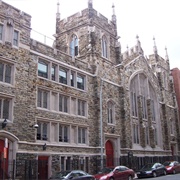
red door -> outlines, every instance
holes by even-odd
[[[106,153],[106,159],[107,157],[106,165],[107,167],[114,166],[114,151],[113,146],[110,140],[108,140],[105,145]]]
[[[48,156],[39,156],[38,159],[38,179],[41,180],[48,179]]]
[[[7,155],[5,160],[4,158],[4,150],[5,144],[4,140],[1,140],[0,138],[0,179],[7,178],[8,178],[8,147],[6,151]]]

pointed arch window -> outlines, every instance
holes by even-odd
[[[148,118],[153,124],[153,128],[157,127],[160,124],[158,116],[159,116],[158,111],[158,101],[156,92],[149,79],[144,73],[140,73],[136,75],[135,75],[131,81],[130,84],[130,98],[131,118],[134,124],[133,126],[133,130],[132,134],[134,139],[133,140],[134,144],[140,144],[141,137],[140,134],[140,130],[141,128],[145,128],[144,136],[145,138],[146,145],[150,145],[151,141],[155,143],[160,142],[161,138],[160,134],[161,132],[160,130],[156,131],[155,138],[154,140],[152,135],[151,137],[150,130],[150,126],[147,122]],[[141,127],[140,124],[141,117],[144,125],[145,126]]]
[[[73,57],[78,55],[78,49],[79,51],[78,45],[79,47],[78,40],[77,36],[73,34],[71,37],[70,46],[70,55],[73,56]]]
[[[107,44],[107,40],[105,36],[103,36],[102,39],[102,55],[104,58],[108,58]]]
[[[133,141],[135,144],[139,144],[140,143],[139,138],[139,125],[137,124],[133,124]]]
[[[110,101],[107,103],[107,109],[108,119],[108,123],[113,124],[114,124],[114,115],[115,117],[114,112],[115,114],[114,107],[114,103]]]

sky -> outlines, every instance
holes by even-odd
[[[93,8],[105,16],[110,20],[113,12],[112,7],[113,2],[115,6],[115,13],[117,18],[117,22],[118,34],[121,37],[120,40],[122,51],[123,52],[127,50],[127,46],[130,48],[134,46],[137,40],[136,37],[138,35],[145,55],[147,56],[153,53],[153,48],[154,44],[153,37],[155,38],[155,42],[158,50],[158,54],[164,58],[166,53],[165,48],[166,46],[169,57],[171,69],[176,67],[180,69],[180,25],[179,21],[180,15],[179,4],[179,0],[93,0]],[[51,43],[53,36],[55,33],[55,24],[57,8],[57,2],[59,1],[60,5],[61,20],[76,13],[88,7],[88,0],[2,0],[3,1],[27,13],[32,16],[31,23],[32,32],[31,35],[32,38],[41,41],[45,41],[46,36],[46,44]]]

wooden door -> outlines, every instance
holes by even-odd
[[[38,180],[43,180],[48,179],[48,156],[39,156],[38,159]]]
[[[108,140],[105,145],[106,153],[106,157],[107,161],[106,159],[106,165],[107,167],[114,166],[114,151],[112,143],[110,140]]]

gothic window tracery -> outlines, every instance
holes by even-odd
[[[115,109],[114,111],[115,106],[114,108],[114,103],[112,101],[108,101],[107,106],[108,122],[108,123],[113,124],[114,124],[114,117]]]
[[[144,124],[146,129],[144,136],[145,136],[145,144],[148,145],[150,144],[150,137],[148,132],[149,128],[153,127],[153,128],[157,130],[159,122],[157,121],[158,117],[158,107],[157,96],[154,88],[151,84],[147,76],[146,76],[142,73],[138,73],[140,74],[135,75],[133,79],[131,80],[130,85],[130,96],[131,114],[131,118],[133,122],[132,132],[134,145],[135,144],[139,144],[141,141],[141,139],[139,135],[139,128],[141,128],[140,123]],[[158,145],[158,142],[160,137],[159,135],[160,131],[156,131],[157,134],[154,135],[153,140],[156,145]],[[142,114],[142,117],[139,115]],[[150,101],[149,102],[149,103],[146,102]]]
[[[71,36],[70,45],[70,55],[73,57],[78,55],[79,48],[79,44],[77,36],[74,34]]]
[[[107,38],[104,36],[102,36],[102,55],[104,58],[108,58],[108,54],[107,43]]]

